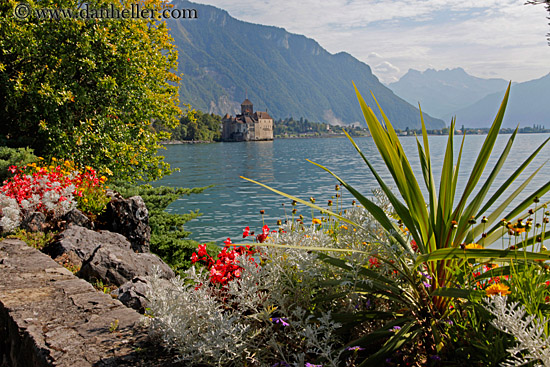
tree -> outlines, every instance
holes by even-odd
[[[199,110],[191,110],[180,119],[180,124],[172,131],[172,138],[176,140],[182,140],[221,141],[221,124],[222,126],[221,116],[218,115],[205,113]]]
[[[550,0],[528,0],[526,4],[536,5],[539,4],[546,4],[546,9],[550,15]],[[549,46],[550,44],[550,31],[547,35],[548,36]],[[550,16],[547,18],[550,19]],[[550,26],[550,23],[549,24]]]
[[[131,181],[158,179],[169,172],[169,166],[157,152],[160,140],[167,138],[167,134],[157,133],[151,126],[152,122],[174,128],[181,111],[178,107],[178,78],[173,72],[177,66],[177,54],[165,23],[152,17],[137,19],[85,19],[79,18],[39,19],[36,13],[46,8],[82,10],[84,5],[91,9],[131,9],[130,1],[104,0],[54,0],[28,1],[30,16],[23,21],[14,16],[16,1],[3,1],[0,6],[0,145],[33,148],[36,154],[47,158],[55,156],[75,160],[78,164],[94,166],[98,171]],[[140,0],[140,6],[156,12],[170,5],[163,0]]]

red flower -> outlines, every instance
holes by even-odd
[[[194,263],[198,261],[199,261],[199,259],[196,253],[194,251],[192,254],[192,258],[191,262]]]
[[[247,238],[245,237],[249,236],[250,230],[248,225],[243,231],[243,238]]]
[[[411,240],[410,243],[411,243],[411,247],[414,252],[417,252],[418,250],[418,245],[417,245],[415,240]]]
[[[232,243],[230,238],[226,238],[228,239],[224,241],[224,244],[227,246],[231,245]]]
[[[198,246],[198,256],[200,256],[202,257],[207,255],[206,246],[206,244],[203,244]]]
[[[369,262],[372,268],[373,267],[378,267],[376,268],[380,267],[380,263],[378,259],[374,257],[369,257]]]
[[[256,237],[257,242],[262,243],[267,239],[269,232],[270,231],[268,226],[266,225],[264,225],[262,229],[262,234],[257,236]]]

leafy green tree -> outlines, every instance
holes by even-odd
[[[180,123],[172,132],[171,140],[188,140],[217,141],[221,141],[221,117],[217,115],[204,113],[201,111],[192,110],[180,119]]]
[[[30,16],[22,21],[13,15],[17,1],[9,0],[0,2],[0,108],[2,115],[0,122],[0,145],[33,148],[36,154],[47,158],[54,156],[73,160],[82,165],[90,165],[104,173],[131,181],[158,179],[169,172],[169,166],[157,152],[160,140],[167,138],[167,134],[156,132],[151,126],[152,122],[174,128],[181,112],[178,106],[177,83],[180,79],[172,71],[176,69],[177,54],[165,23],[151,17],[139,19],[74,19],[69,18],[39,19],[37,9],[78,9],[83,3],[77,0],[54,0],[28,1]],[[104,0],[88,0],[88,9],[101,8],[130,9],[130,1]],[[140,0],[140,6],[156,12],[169,5],[164,0]]]

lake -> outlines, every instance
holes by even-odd
[[[259,233],[262,226],[261,210],[265,210],[264,221],[270,228],[275,227],[277,220],[291,215],[291,201],[268,190],[240,178],[244,176],[305,200],[314,197],[318,206],[326,207],[329,199],[336,194],[335,186],[338,182],[330,174],[305,160],[309,159],[330,169],[365,195],[372,196],[372,190],[378,187],[374,178],[347,138],[319,138],[315,139],[278,139],[268,142],[251,142],[168,145],[166,150],[160,152],[177,172],[153,184],[177,187],[198,187],[216,185],[200,194],[180,198],[167,209],[172,213],[185,213],[198,208],[203,215],[185,225],[186,229],[192,232],[191,238],[200,242],[215,241],[219,244],[228,237],[235,239],[241,238],[243,228],[247,226]],[[491,194],[497,189],[548,135],[544,134],[519,134]],[[467,135],[459,175],[459,193],[465,185],[485,137],[480,135]],[[391,179],[371,137],[355,138],[358,145],[385,181],[391,184]],[[430,136],[429,140],[436,185],[439,181],[447,136]],[[422,188],[423,183],[415,137],[401,137],[401,142]],[[550,146],[545,146],[535,161],[518,179],[525,178],[543,163],[550,158]],[[527,192],[531,192],[549,181],[550,169],[545,165],[530,184]],[[511,135],[500,135],[487,168],[493,167]],[[342,201],[345,207],[351,206],[353,196],[344,189],[342,193]],[[298,213],[311,218],[311,208],[298,204]],[[455,149],[457,155],[462,137],[458,135],[455,139]],[[491,169],[486,169],[486,178]],[[520,186],[519,180],[513,188]],[[544,199],[549,200],[548,194]]]

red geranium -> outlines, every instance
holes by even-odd
[[[239,256],[246,255],[248,260],[255,263],[254,255],[258,252],[248,245],[244,246],[236,246],[232,249],[228,246],[224,247],[221,252],[217,255],[218,259],[216,261],[207,253],[205,244],[199,246],[197,253],[192,253],[192,263],[203,261],[209,270],[210,276],[210,283],[225,286],[228,282],[241,276],[243,268],[238,263],[237,257]],[[225,242],[230,243],[229,237]]]

